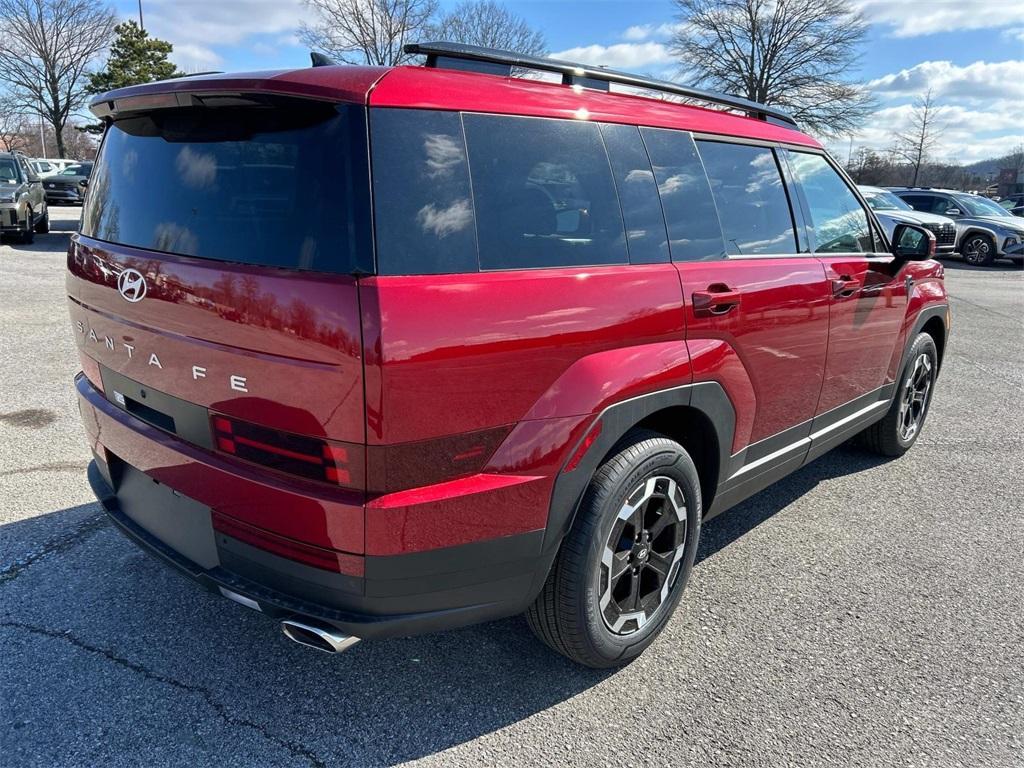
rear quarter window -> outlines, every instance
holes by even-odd
[[[484,270],[623,264],[628,262],[625,234],[615,184],[598,125],[580,121],[470,114],[463,116],[476,211],[480,266]]]
[[[624,125],[602,124],[601,130],[611,164],[625,226],[630,263],[637,264],[661,263],[669,261],[669,254],[666,229],[658,194],[658,186],[638,127]]]
[[[474,209],[460,113],[397,109],[373,109],[371,115],[373,184],[378,263],[380,274],[435,274],[474,272],[478,270]]]

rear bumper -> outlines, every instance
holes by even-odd
[[[218,484],[224,486],[223,469],[200,462],[218,462],[217,456],[196,456],[197,450],[115,408],[81,376],[77,382],[80,406],[96,459],[89,467],[89,482],[113,522],[139,546],[216,594],[226,590],[252,600],[271,617],[307,616],[332,624],[345,633],[362,638],[402,636],[457,627],[512,615],[524,611],[542,586],[554,554],[542,552],[544,529],[456,545],[400,554],[339,553],[347,565],[344,573],[324,570],[253,546],[213,528],[211,517],[224,508],[187,495],[196,488],[183,481],[206,474],[218,476]],[[310,504],[310,497],[279,491],[271,495],[279,517],[293,515]],[[329,504],[321,509],[321,522],[328,527],[365,510],[364,506]],[[231,481],[237,491],[252,482],[257,491],[239,490],[241,498],[265,498],[270,490],[236,474]],[[236,504],[230,514],[242,515]]]

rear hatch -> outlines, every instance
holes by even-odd
[[[107,399],[153,425],[194,444],[287,474],[362,491],[365,427],[358,275],[373,273],[365,107],[264,94],[238,94],[210,99],[182,99],[180,94],[166,103],[152,97],[113,116],[92,174],[80,229],[69,247],[67,290],[85,371]]]

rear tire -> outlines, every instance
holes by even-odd
[[[982,234],[972,234],[965,239],[961,246],[961,254],[964,261],[973,266],[991,266],[996,256],[995,244],[990,236]]]
[[[861,435],[863,445],[871,451],[887,457],[897,457],[903,455],[916,441],[922,430],[930,406],[938,365],[937,349],[933,338],[928,333],[919,333],[911,347],[891,405],[884,418],[866,429]]]
[[[625,665],[646,649],[663,629],[678,604],[692,569],[699,540],[702,510],[699,480],[693,461],[680,444],[650,431],[636,431],[621,442],[618,450],[600,466],[588,486],[572,528],[564,541],[543,589],[526,615],[530,628],[543,643],[576,662],[596,669]]]

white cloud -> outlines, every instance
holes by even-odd
[[[170,58],[180,69],[186,72],[192,72],[219,67],[223,61],[222,57],[209,48],[205,46],[188,43],[175,43],[173,52]]]
[[[660,39],[666,39],[672,36],[680,26],[674,23],[663,23],[658,25],[651,24],[630,26],[622,34],[623,39],[629,41],[643,41],[651,38]]]
[[[930,0],[926,2],[912,2],[908,0],[854,0],[854,5],[862,10],[867,20],[873,24],[881,24],[892,28],[892,34],[897,37],[913,37],[958,31],[999,28],[1024,22],[1024,3],[1019,0]]]
[[[572,48],[551,54],[552,58],[569,60],[596,66],[637,70],[641,70],[655,66],[659,67],[673,62],[673,58],[666,44],[650,41],[634,43],[620,43],[607,46],[596,44]]]
[[[1024,130],[1020,119],[1014,112],[1014,103],[1005,101],[995,103],[978,110],[959,105],[948,105],[940,108],[937,119],[939,142],[933,155],[937,160],[967,164],[980,160],[1007,154],[1018,144],[1024,142]],[[914,105],[906,103],[877,110],[853,137],[853,151],[863,146],[882,152],[892,147],[898,133],[908,130]],[[834,141],[830,147],[838,157],[845,159],[850,150],[849,136]]]
[[[171,42],[174,46],[173,61],[184,69],[206,68],[219,65],[223,59],[213,49],[217,46],[231,46],[245,43],[255,36],[268,35],[290,40],[304,14],[303,0],[233,0],[229,3],[206,0],[147,0],[144,7],[146,28],[154,36]]]
[[[898,133],[909,131],[915,98],[930,88],[938,108],[937,125],[941,128],[935,159],[948,162],[968,163],[1006,154],[1018,143],[1024,142],[1024,59],[996,62],[979,61],[960,66],[948,61],[926,61],[909,68],[882,76],[868,83],[868,87],[880,98],[882,105],[853,137],[853,149],[864,147],[883,151],[892,147]],[[837,155],[844,158],[850,150],[849,138],[836,140],[834,147]]]
[[[895,73],[888,74],[867,83],[870,90],[883,98],[918,95],[931,88],[937,100],[983,102],[1001,99],[1019,99],[1019,105],[1024,105],[1024,59],[998,62],[979,61],[963,66],[958,66],[949,61],[927,61]],[[1018,116],[1024,123],[1024,106],[1018,109]]]

